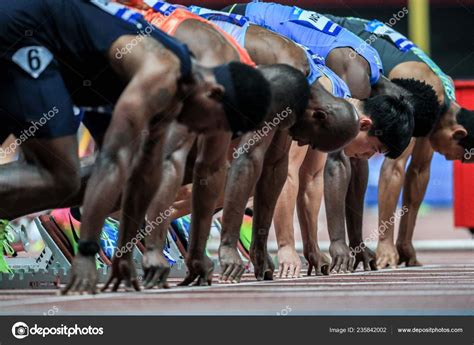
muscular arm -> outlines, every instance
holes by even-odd
[[[254,210],[252,240],[250,254],[255,270],[255,275],[258,280],[269,280],[273,279],[273,264],[267,252],[267,245],[268,235],[277,201],[288,174],[288,153],[291,143],[291,138],[287,135],[282,134],[276,139],[269,148],[265,157],[262,173],[256,187],[254,201]]]
[[[315,150],[309,149],[299,172],[299,187],[297,201],[298,218],[300,223],[303,242],[304,254],[309,263],[308,274],[310,276],[314,267],[316,275],[324,274],[328,274],[329,264],[329,259],[320,251],[317,240],[318,226],[318,219],[324,188],[324,168],[327,158],[327,154]]]
[[[326,182],[324,185],[324,194],[329,235],[331,243],[330,248],[330,252],[332,260],[330,269],[331,273],[346,272],[350,270],[350,266],[351,256],[349,248],[345,242],[345,199],[350,180],[351,169],[349,159],[341,150],[340,152],[329,154],[325,167],[324,178]]]
[[[414,142],[412,142],[405,152],[398,159],[394,160],[386,158],[383,163],[379,179],[378,197],[379,205],[378,211],[379,219],[378,225],[379,233],[378,232],[379,240],[376,251],[377,265],[378,268],[384,268],[388,265],[392,267],[397,267],[399,257],[396,249],[394,245],[394,229],[395,225],[389,220],[395,213],[400,194],[405,178],[405,170],[406,164],[412,152]]]
[[[87,241],[87,246],[95,250],[98,245],[100,233],[106,216],[112,212],[118,200],[128,175],[135,150],[139,147],[142,131],[147,128],[152,118],[157,114],[163,114],[172,104],[177,88],[177,81],[179,77],[179,60],[157,42],[151,38],[141,41],[132,52],[119,61],[112,58],[111,63],[112,67],[130,81],[117,102],[114,111],[111,123],[105,136],[102,149],[86,191],[84,202],[83,222],[81,228],[81,239]],[[87,291],[94,292],[97,279],[97,274],[95,264],[95,257],[91,252],[77,255],[73,264],[71,281],[65,289],[64,293],[71,291]],[[110,55],[134,38],[133,36],[123,36],[114,43],[110,50]],[[166,124],[166,119],[162,117],[158,120]],[[116,282],[114,289],[119,288]]]
[[[120,68],[124,75],[136,69],[135,74],[116,104],[111,123],[105,137],[102,149],[87,188],[84,203],[83,223],[81,229],[81,239],[98,242],[104,219],[112,210],[121,192],[121,188],[125,183],[134,152],[138,149],[140,143],[142,130],[146,129],[151,118],[156,114],[161,113],[170,106],[176,92],[179,67],[175,57],[165,51],[159,60],[156,53],[150,46],[137,46],[123,64]],[[143,54],[146,58],[140,61],[134,54]],[[166,119],[161,118],[162,123],[166,123]],[[160,50],[159,46],[154,48]]]
[[[205,249],[210,230],[214,210],[221,191],[224,187],[228,165],[227,160],[227,150],[230,144],[231,138],[231,133],[223,133],[212,136],[202,137],[198,139],[198,156],[194,167],[192,201],[192,213],[190,243],[186,262],[188,269],[188,275],[180,285],[188,285],[198,278],[197,285],[210,285],[212,281],[213,264],[205,254]]]
[[[294,231],[293,222],[295,207],[298,193],[299,181],[299,170],[305,158],[305,155],[308,150],[308,146],[300,147],[293,141],[289,154],[289,160],[288,175],[276,206],[274,218],[275,229],[279,250],[279,274],[285,276],[290,265],[296,267],[299,259],[295,249]],[[287,247],[292,253],[291,257],[287,258]],[[294,275],[291,271],[289,275]]]
[[[413,234],[419,209],[424,198],[429,181],[430,175],[430,166],[433,155],[433,151],[427,138],[417,138],[412,156],[412,160],[407,171],[403,195],[403,205],[406,206],[406,210],[401,219],[399,233],[397,240],[397,247],[400,257],[399,263],[405,262],[407,266],[415,266],[422,265],[416,260],[416,255],[412,243]]]
[[[375,258],[375,254],[368,248],[367,248],[363,238],[363,229],[362,229],[364,206],[364,198],[368,182],[368,159],[359,159],[351,158],[351,177],[345,204],[347,228],[350,246],[352,252],[355,257],[355,262],[353,268],[355,270],[361,261],[362,262],[365,270],[376,269]]]
[[[245,207],[250,197],[261,174],[265,154],[273,139],[275,133],[273,131],[266,136],[255,142],[253,138],[257,132],[252,132],[245,135],[241,138],[239,146],[234,149],[233,156],[234,159],[230,168],[225,190],[223,219],[222,224],[221,242],[219,250],[219,256],[222,269],[221,281],[239,281],[243,270],[243,263],[237,250],[237,245]],[[250,139],[256,143],[250,147]]]

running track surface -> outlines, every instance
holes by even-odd
[[[0,314],[42,315],[51,310],[57,310],[57,315],[78,314],[133,315],[213,315],[217,314],[228,315],[295,315],[308,314],[331,315],[382,315],[474,315],[474,252],[422,252],[417,256],[426,266],[414,268],[389,269],[371,272],[358,271],[352,274],[336,275],[321,277],[306,277],[295,279],[256,282],[252,275],[246,275],[241,284],[219,284],[216,277],[212,286],[180,288],[174,286],[180,281],[176,279],[171,280],[172,288],[167,290],[150,290],[140,293],[110,293],[93,296],[57,296],[57,291],[47,290],[0,290]]]

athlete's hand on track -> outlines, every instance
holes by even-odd
[[[117,292],[123,280],[126,291],[140,291],[140,287],[138,281],[135,266],[132,260],[131,255],[127,255],[119,258],[115,256],[112,262],[112,271],[110,276],[107,282],[101,290],[103,292],[108,289],[109,285],[113,283],[111,290],[113,292]]]
[[[96,264],[95,256],[84,256],[78,253],[74,259],[71,270],[72,275],[70,282],[66,286],[60,293],[64,295],[71,294],[95,294],[96,292],[98,276]]]
[[[148,251],[143,255],[142,264],[144,272],[144,286],[146,289],[150,289],[156,286],[159,288],[169,288],[167,281],[168,276],[170,272],[170,266],[167,260],[163,255],[162,251],[156,249]]]
[[[359,252],[355,254],[355,260],[353,268],[354,272],[362,261],[364,271],[377,270],[376,260],[376,256],[374,252],[370,249],[366,247],[362,248]]]
[[[344,273],[348,273],[352,272],[353,268],[353,264],[354,259],[351,255],[350,249],[344,241],[335,241],[331,242],[329,250],[331,256],[332,262],[331,260],[330,272],[331,274]]]
[[[214,267],[213,263],[206,255],[201,258],[196,259],[188,256],[186,263],[188,271],[185,279],[177,286],[187,286],[194,282],[197,279],[196,283],[192,284],[195,286],[210,286],[212,283],[212,279]]]
[[[399,255],[397,249],[390,238],[386,240],[379,240],[376,250],[376,264],[378,269],[383,269],[388,266],[392,268],[397,268],[397,264],[399,260]]]
[[[221,245],[219,248],[219,255],[220,265],[222,270],[220,275],[219,282],[226,283],[239,283],[243,274],[245,271],[245,267],[237,249],[231,246]]]
[[[417,260],[416,256],[416,252],[411,242],[407,243],[397,243],[397,248],[399,255],[399,260],[398,264],[401,265],[399,264],[405,263],[407,268],[408,267],[421,266],[423,265]]]
[[[281,246],[278,251],[278,260],[279,264],[278,277],[281,278],[299,278],[302,265],[301,260],[294,247],[292,246]]]
[[[306,253],[304,254],[306,259],[308,262],[308,268],[307,275],[310,276],[314,267],[316,277],[317,276],[324,275],[329,275],[329,269],[331,261],[327,256],[319,250],[315,250],[317,251]]]
[[[267,248],[255,248],[252,243],[250,250],[250,256],[252,263],[254,267],[254,272],[255,276],[259,281],[264,280],[273,280],[273,275],[275,268],[271,258],[266,249]]]

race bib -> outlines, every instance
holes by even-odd
[[[12,57],[12,61],[20,67],[32,77],[35,79],[39,77],[43,71],[44,71],[54,58],[52,53],[44,47],[40,46],[30,46],[19,49]]]
[[[189,6],[189,10],[194,13],[208,20],[217,20],[230,23],[242,27],[249,22],[248,18],[244,16],[218,11],[211,10],[203,8],[196,6]]]
[[[289,21],[294,22],[299,24],[310,28],[315,29],[324,33],[334,36],[338,35],[343,28],[337,24],[333,22],[328,18],[321,14],[311,11],[303,10],[295,6],[293,12]]]
[[[164,2],[162,2],[154,0],[145,0],[144,2],[149,6],[153,8],[156,12],[163,14],[164,16],[168,16],[172,14],[178,7],[174,5]]]
[[[414,43],[404,36],[383,23],[377,20],[373,20],[369,22],[365,25],[366,31],[382,36],[386,37],[392,41],[401,51],[405,52],[409,50],[415,46]]]

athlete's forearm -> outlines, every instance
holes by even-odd
[[[198,155],[194,169],[192,199],[192,209],[191,232],[189,250],[189,258],[197,259],[202,258],[205,254],[205,249],[211,226],[213,213],[220,195],[224,187],[228,168],[227,156],[227,150],[230,144],[230,135],[224,134],[211,137],[201,137],[198,141]]]
[[[167,232],[170,222],[174,219],[175,213],[175,209],[172,205],[182,184],[185,172],[186,164],[188,155],[196,139],[196,135],[188,132],[185,127],[174,122],[165,140],[163,160],[161,165],[162,172],[161,177],[154,191],[154,195],[147,210],[147,221],[145,225],[145,231],[147,232],[146,245],[147,249],[151,250],[156,249],[163,249]]]
[[[221,238],[221,245],[227,246],[236,247],[239,237],[242,220],[244,215],[245,207],[250,197],[261,174],[265,153],[273,136],[264,138],[254,146],[244,150],[249,140],[254,134],[253,132],[243,136],[238,147],[234,149],[233,159],[229,172],[225,190],[223,220]]]
[[[329,153],[324,172],[324,194],[329,235],[331,242],[345,242],[345,199],[350,180],[350,164],[349,159],[341,152],[330,154]]]
[[[406,210],[401,219],[400,224],[399,235],[397,241],[399,243],[411,242],[419,209],[424,198],[430,178],[430,169],[433,152],[426,139],[417,139],[413,153],[412,160],[407,170],[406,178],[404,187],[403,198],[403,205],[406,206]]]
[[[271,225],[274,212],[277,201],[286,180],[288,173],[288,156],[286,153],[281,159],[275,162],[264,163],[262,174],[257,184],[255,192],[254,203],[253,231],[252,234],[252,247],[257,248],[257,250],[266,249],[269,230]]]
[[[363,241],[362,228],[364,205],[364,197],[368,182],[368,159],[351,159],[351,177],[346,198],[346,219],[349,242],[351,247],[355,247],[360,246]]]
[[[120,244],[122,248],[126,247],[129,242],[136,236],[138,231],[142,226],[146,211],[156,191],[162,172],[162,158],[164,134],[165,130],[158,130],[155,132],[150,132],[138,155],[134,160],[130,175],[127,180],[122,199],[122,210],[120,224]],[[132,255],[130,251],[124,255]],[[144,236],[149,235],[145,232]]]
[[[306,254],[314,252],[319,250],[317,241],[318,225],[318,219],[324,188],[324,168],[327,156],[326,154],[309,149],[299,173],[299,177],[300,183],[298,193],[297,203],[298,217],[300,224],[303,242],[303,247]]]

